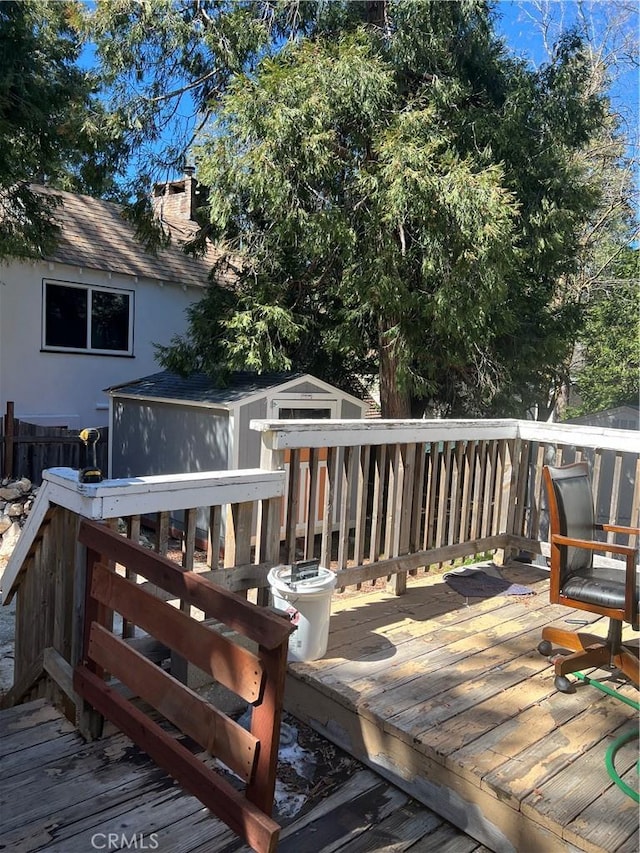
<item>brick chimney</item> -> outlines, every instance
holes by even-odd
[[[160,218],[194,221],[197,204],[197,191],[198,183],[194,175],[196,167],[188,166],[182,179],[161,184],[155,184],[152,201],[155,213]]]

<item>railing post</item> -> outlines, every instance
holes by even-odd
[[[280,533],[284,502],[286,498],[286,492],[284,497],[269,498],[260,502],[258,509],[258,517],[256,537],[256,562],[266,562],[276,566],[280,561]],[[262,435],[260,467],[265,470],[274,471],[285,470],[285,458],[284,451],[274,449],[272,445],[273,433],[264,431]],[[256,603],[262,606],[270,606],[270,591],[268,587],[258,588]]]
[[[260,703],[252,708],[251,723],[251,733],[261,742],[253,778],[247,786],[245,797],[270,817],[274,799],[282,713],[286,676],[288,643],[285,641],[272,650],[259,645],[259,656],[264,668],[264,688]]]
[[[15,429],[14,414],[14,402],[8,401],[6,405],[6,412],[4,416],[4,448],[3,471],[3,476],[7,478],[13,478],[13,472],[14,432]]]

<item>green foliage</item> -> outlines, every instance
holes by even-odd
[[[566,416],[575,417],[626,404],[637,405],[640,397],[640,309],[638,297],[640,292],[640,250],[634,248],[621,253],[606,271],[611,277],[603,287],[593,295],[586,309],[584,325],[579,336],[581,347],[581,364],[576,377],[576,390],[581,401],[580,405],[569,410]]]
[[[78,30],[82,23],[83,8],[78,2],[21,1],[0,3],[0,257],[30,255],[45,250],[56,237],[52,221],[56,202],[33,194],[28,182],[48,183],[56,188],[114,196],[115,187],[112,177],[122,153],[113,121],[96,98],[97,80],[77,65],[82,42]]]
[[[578,300],[557,286],[573,270],[583,227],[598,200],[586,168],[571,155],[588,141],[603,116],[603,103],[587,91],[588,74],[580,40],[572,34],[563,39],[552,62],[535,72],[511,55],[494,35],[491,7],[482,2],[297,3],[293,2],[176,3],[146,4],[99,2],[96,18],[101,54],[110,67],[121,107],[126,86],[136,83],[140,96],[127,101],[131,128],[155,140],[173,102],[162,91],[190,92],[202,120],[195,145],[190,148],[201,181],[209,188],[211,238],[225,243],[240,272],[235,293],[224,301],[212,284],[204,305],[192,314],[189,335],[161,353],[165,364],[270,368],[292,364],[334,382],[379,370],[384,415],[511,413],[535,400],[566,352],[579,319]]]

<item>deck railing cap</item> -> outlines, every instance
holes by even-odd
[[[552,423],[504,418],[500,419],[452,419],[396,420],[388,419],[340,420],[269,420],[257,419],[249,421],[251,429],[261,432],[264,445],[272,450],[279,450],[309,447],[375,445],[379,444],[470,440],[519,439],[551,444],[557,442],[572,446],[635,453],[640,452],[640,437],[636,431],[563,423]]]

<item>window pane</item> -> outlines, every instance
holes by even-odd
[[[129,351],[129,295],[98,291],[94,290],[92,294],[91,339],[91,349],[123,351]]]
[[[279,408],[278,413],[278,419],[331,419],[331,409],[321,408]]]
[[[45,322],[45,346],[87,349],[87,294],[86,289],[47,284],[46,289]]]

